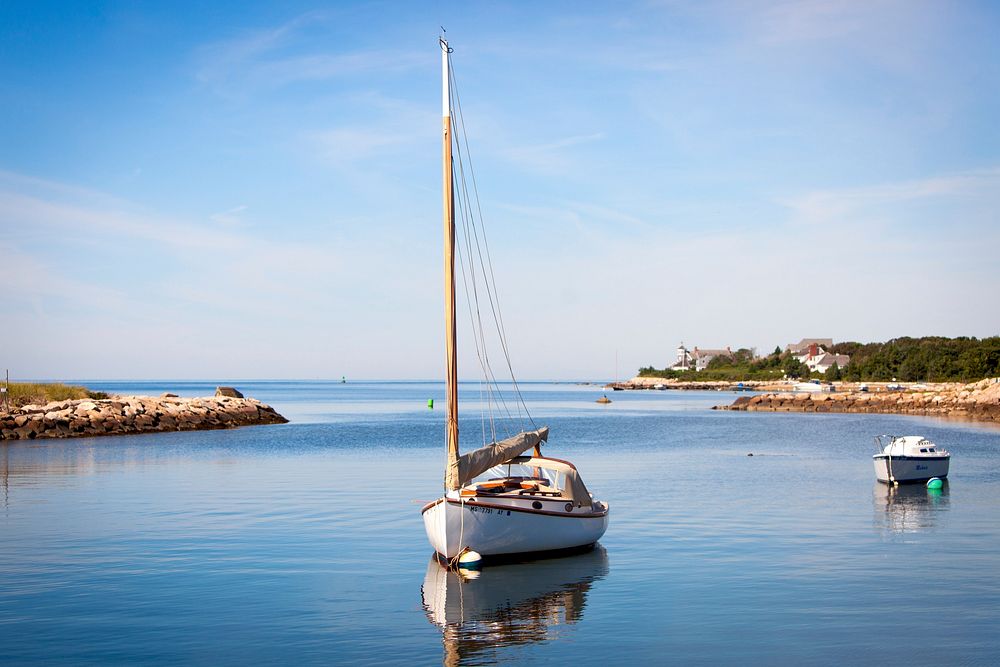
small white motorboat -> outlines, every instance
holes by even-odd
[[[793,385],[793,391],[798,392],[818,393],[819,392],[832,392],[834,388],[832,384],[823,384],[818,381],[814,381],[810,382],[800,382]]]
[[[934,443],[921,436],[884,436],[875,436],[875,444],[877,452],[873,457],[877,481],[888,483],[905,483],[926,481],[934,477],[945,479],[949,473],[950,453],[937,447]]]

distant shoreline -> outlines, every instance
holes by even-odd
[[[969,384],[945,383],[898,389],[879,388],[874,392],[870,384],[867,391],[841,386],[838,391],[822,392],[771,392],[737,398],[731,405],[716,406],[712,409],[757,412],[872,413],[946,417],[1000,423],[1000,378],[992,378]]]

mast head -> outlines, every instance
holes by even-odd
[[[442,52],[442,82],[443,86],[442,105],[442,115],[446,118],[450,118],[450,71],[449,54],[454,52],[443,35],[439,37],[439,42]]]

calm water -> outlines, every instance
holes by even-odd
[[[588,386],[536,384],[525,387],[535,420],[553,427],[548,455],[572,457],[595,495],[612,503],[611,525],[599,549],[583,556],[485,569],[473,582],[433,567],[419,514],[420,504],[439,495],[443,456],[443,409],[427,410],[427,398],[444,399],[440,384],[243,382],[236,385],[294,420],[290,425],[223,431],[0,445],[0,664],[190,663],[513,664],[616,663],[697,664],[996,664],[1000,656],[1000,429],[898,416],[716,413],[706,408],[734,397],[723,393],[614,392],[609,407],[592,403],[602,391]],[[892,493],[873,481],[871,436],[879,433],[922,434],[953,451],[951,482],[937,495],[919,486]],[[215,385],[192,383],[88,383],[93,387],[126,393],[208,395]],[[466,385],[463,436],[477,441],[482,430],[476,385]]]

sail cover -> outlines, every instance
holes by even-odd
[[[535,431],[523,432],[513,437],[490,444],[461,456],[449,465],[446,475],[446,485],[449,490],[459,489],[479,475],[493,467],[516,457],[528,450],[547,440],[549,430],[547,426]]]

